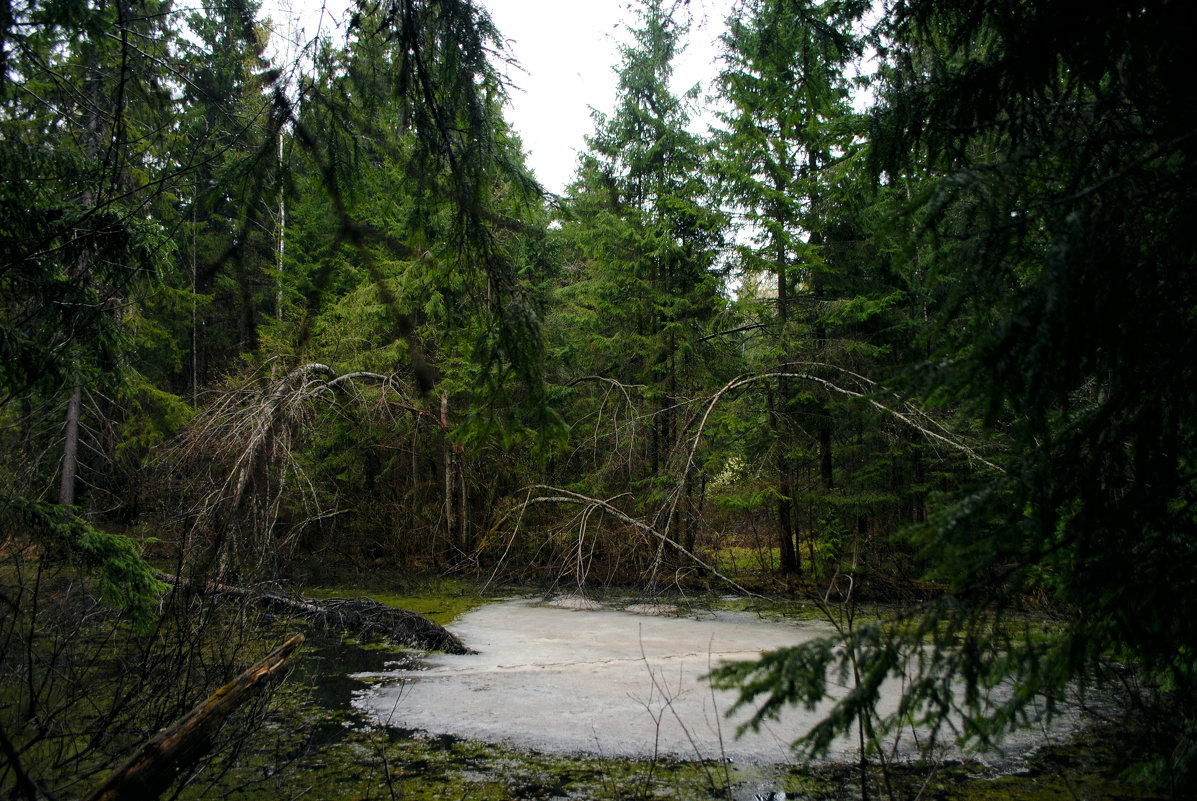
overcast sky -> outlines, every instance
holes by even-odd
[[[480,0],[490,11],[493,22],[507,40],[523,71],[509,70],[509,77],[516,87],[506,116],[522,138],[535,174],[549,191],[560,193],[573,176],[578,152],[585,148],[584,137],[593,133],[592,107],[610,113],[614,104],[619,44],[628,42],[627,23],[635,24],[634,3],[622,0]],[[687,49],[676,62],[673,89],[677,94],[700,82],[705,95],[717,70],[717,40],[733,0],[691,0],[689,5],[693,17]]]
[[[636,24],[632,0],[475,0],[491,12],[492,19],[522,68],[506,70],[514,87],[506,117],[521,136],[531,168],[548,191],[561,193],[573,176],[579,152],[585,148],[584,137],[593,133],[592,107],[609,114],[614,104],[619,44],[628,42],[628,23]],[[717,70],[717,39],[734,0],[690,0],[691,28],[686,50],[675,62],[674,90],[677,94],[700,82],[705,94]],[[289,24],[291,41],[307,42],[319,32],[338,38],[336,30],[344,31],[344,10],[352,0],[266,0],[261,12],[273,19],[284,42]],[[691,127],[705,132],[706,120],[697,120]],[[291,54],[281,52],[282,64],[291,60]]]

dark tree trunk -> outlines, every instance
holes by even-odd
[[[79,424],[81,412],[81,385],[75,384],[67,407],[65,440],[62,461],[59,503],[68,506],[73,505],[75,501],[75,480],[78,462],[78,452]]]
[[[777,382],[776,397],[771,399],[769,420],[775,436],[775,445],[777,449],[778,497],[776,504],[776,514],[778,525],[780,569],[785,574],[800,574],[802,569],[801,554],[797,547],[795,533],[793,509],[793,493],[794,485],[791,460],[788,454],[789,443],[784,430],[790,402],[788,378],[779,375]],[[782,361],[787,357],[789,289],[787,276],[788,264],[786,244],[784,234],[777,237],[774,269],[776,274],[778,336]],[[774,179],[775,188],[780,194],[785,188],[779,173]],[[782,213],[778,210],[779,221]]]
[[[801,557],[795,546],[792,497],[793,486],[790,460],[787,455],[785,440],[781,433],[781,422],[782,412],[779,398],[781,391],[775,393],[771,390],[767,390],[768,417],[770,426],[775,434],[776,460],[778,475],[778,496],[775,509],[778,531],[780,570],[787,574],[795,574],[801,571]],[[779,391],[782,383],[785,379],[779,379]]]

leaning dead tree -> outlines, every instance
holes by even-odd
[[[379,406],[440,422],[436,414],[413,404],[399,376],[361,371],[338,374],[329,364],[307,363],[266,379],[259,375],[239,386],[227,389],[199,416],[184,437],[181,447],[170,459],[182,495],[192,497],[188,528],[192,536],[209,547],[192,549],[207,555],[216,575],[225,575],[230,565],[254,565],[293,549],[303,529],[337,513],[304,470],[295,450],[318,414],[331,408],[340,414],[369,414]],[[302,513],[285,527],[279,525],[282,509],[302,507]]]
[[[216,736],[230,715],[281,677],[291,658],[303,642],[303,635],[295,634],[273,652],[217,691],[186,715],[160,731],[139,747],[114,771],[85,795],[82,801],[122,801],[126,799],[155,799],[169,788],[185,771],[193,766],[211,749]]]
[[[290,597],[256,587],[243,587],[215,581],[196,581],[164,573],[155,573],[156,578],[184,591],[201,593],[208,596],[237,598],[257,608],[298,618],[317,628],[345,631],[361,635],[380,635],[400,645],[455,654],[464,654],[470,652],[457,637],[440,625],[418,613],[390,606],[368,598],[334,599],[315,600]]]
[[[664,461],[661,478],[669,477],[668,489],[638,517],[621,510],[614,502],[617,498],[597,498],[559,487],[536,485],[524,489],[522,499],[514,499],[510,508],[491,528],[495,531],[514,519],[511,535],[500,559],[500,565],[513,546],[525,514],[536,507],[553,506],[577,510],[574,515],[554,528],[567,534],[559,553],[567,566],[572,563],[579,586],[585,582],[594,551],[595,531],[607,518],[637,535],[656,552],[648,569],[652,575],[667,564],[666,557],[691,566],[733,588],[749,594],[747,590],[703,560],[695,546],[695,527],[706,524],[701,520],[701,493],[705,491],[704,466],[698,456],[701,443],[712,436],[707,428],[718,405],[736,393],[778,377],[802,382],[829,394],[848,399],[886,417],[935,444],[956,452],[975,466],[1000,472],[1002,468],[988,459],[967,438],[949,429],[924,411],[862,375],[831,365],[813,362],[793,362],[764,373],[738,375],[710,396],[687,402],[693,409],[679,429],[678,438]],[[697,511],[690,497],[696,489],[700,497]],[[607,381],[590,375],[577,381]],[[613,383],[627,397],[625,386]]]

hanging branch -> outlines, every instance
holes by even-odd
[[[669,527],[672,521],[685,484],[684,478],[693,467],[698,446],[710,415],[722,397],[730,392],[757,382],[773,378],[790,378],[810,381],[819,384],[829,391],[864,400],[874,407],[913,428],[929,438],[947,445],[991,469],[1004,473],[1002,468],[979,455],[974,449],[963,443],[932,430],[915,419],[922,418],[941,430],[945,429],[916,408],[908,405],[908,411],[904,413],[886,406],[867,394],[843,387],[829,380],[805,371],[789,371],[784,369],[761,374],[742,374],[731,380],[711,397],[699,421],[689,449],[686,463],[682,472],[683,479],[671,492],[671,501],[666,519],[665,538],[669,533]],[[877,387],[875,382],[851,371],[821,363],[809,363],[805,366],[834,369],[871,387]]]
[[[607,399],[612,391],[617,390],[622,394],[627,410],[626,420],[622,425],[627,429],[627,460],[629,465],[634,455],[636,436],[636,417],[634,413],[635,407],[629,391],[633,389],[645,389],[645,384],[625,384],[615,379],[599,375],[590,375],[575,378],[564,385],[571,388],[583,383],[591,381],[607,384],[608,390],[600,405],[594,431],[594,448],[598,450],[599,429]],[[618,407],[612,415],[612,428],[615,439],[614,453],[618,454],[620,446],[619,438],[621,425]]]
[[[774,371],[762,374],[738,376],[712,396],[695,435],[687,462],[687,470],[692,466],[697,446],[709,415],[723,395],[731,391],[761,380],[780,377],[806,380],[819,384],[829,391],[864,400],[877,409],[908,425],[928,437],[963,453],[969,458],[980,463],[993,470],[1004,473],[1004,469],[983,457],[966,444],[939,433],[916,421],[915,417],[927,418],[924,413],[910,406],[909,413],[904,413],[886,406],[868,395],[841,386],[827,379],[805,372]],[[875,386],[874,382],[856,374],[830,365],[811,363],[810,367],[830,367]],[[942,429],[939,424],[929,420],[931,424]]]

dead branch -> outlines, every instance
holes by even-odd
[[[339,374],[328,364],[312,362],[297,367],[262,383],[260,375],[239,388],[228,388],[207,408],[187,434],[173,464],[183,479],[198,490],[192,511],[192,531],[215,539],[205,558],[215,557],[221,570],[233,563],[244,565],[285,553],[294,545],[305,523],[330,515],[323,500],[292,451],[292,445],[320,407],[347,415],[367,402],[365,389],[373,386],[380,395],[375,399],[380,408],[401,409],[445,427],[435,415],[411,402],[398,375],[360,371]],[[286,494],[298,495],[305,507],[306,520],[280,534],[274,531]]]
[[[635,413],[635,406],[629,393],[629,389],[645,389],[645,384],[625,384],[615,379],[599,375],[590,375],[576,378],[568,382],[565,386],[572,388],[582,383],[590,381],[608,384],[607,393],[600,404],[597,414],[594,435],[594,440],[596,452],[598,447],[599,430],[601,426],[603,410],[606,406],[607,399],[616,388],[622,394],[627,412],[625,425],[629,434],[627,438],[628,460],[630,464],[635,448],[636,430],[635,425],[637,417]],[[613,431],[615,438],[615,452],[618,453],[620,446],[619,440],[620,430],[619,414],[618,409],[612,415]]]
[[[628,389],[642,389],[646,386],[642,384],[625,384],[615,379],[598,375],[591,375],[575,378],[564,385],[567,387],[573,387],[581,383],[588,381],[594,381],[606,383],[619,389],[624,395],[629,406],[632,405],[630,397],[628,393]]]
[[[684,473],[692,468],[698,444],[709,416],[720,399],[729,392],[755,382],[771,378],[792,378],[814,382],[833,392],[864,400],[877,409],[908,425],[926,436],[963,453],[971,459],[999,472],[1005,472],[1002,468],[980,456],[975,450],[963,443],[932,430],[916,421],[915,417],[926,417],[921,411],[913,408],[906,413],[889,408],[868,395],[841,386],[827,379],[806,372],[775,371],[761,374],[737,376],[712,396],[701,419],[690,449]],[[877,386],[872,381],[849,371],[840,371],[872,386]],[[825,365],[811,363],[810,367],[830,367]],[[936,423],[937,428],[943,428]]]
[[[680,544],[672,540],[649,524],[628,515],[608,502],[567,490],[546,485],[534,485],[528,489],[533,492],[537,490],[559,494],[527,498],[519,507],[521,511],[532,504],[543,503],[569,504],[601,509],[621,521],[647,534],[657,540],[672,547],[715,577],[747,596],[762,597],[758,594],[743,587],[705,562]]]
[[[722,397],[732,391],[756,382],[772,378],[790,378],[810,381],[823,387],[829,391],[864,400],[874,407],[913,428],[925,436],[942,443],[965,454],[971,459],[999,472],[1005,472],[1001,467],[981,457],[974,449],[957,440],[933,430],[914,419],[922,418],[941,430],[946,431],[941,425],[927,417],[922,411],[908,404],[908,409],[906,413],[888,407],[863,392],[858,392],[806,371],[789,371],[785,369],[761,374],[742,374],[731,380],[712,396],[698,422],[681,475],[682,479],[672,491],[666,523],[665,538],[669,533],[669,528],[682,494],[685,478],[693,467],[697,450],[710,415]],[[878,388],[877,384],[871,380],[854,372],[821,363],[807,363],[805,367],[817,367],[834,369],[870,388]]]
[[[157,578],[178,588],[211,596],[223,596],[241,598],[257,607],[298,617],[318,628],[333,629],[360,634],[378,634],[404,646],[455,654],[464,654],[470,652],[457,637],[440,625],[418,613],[389,606],[369,598],[339,598],[315,600],[289,597],[254,587],[244,587],[213,581],[194,581],[179,576],[155,572]]]
[[[244,703],[257,695],[282,673],[283,669],[303,641],[303,635],[295,634],[264,659],[218,690],[188,714],[161,731],[134,751],[122,765],[85,795],[83,801],[117,801],[121,799],[155,799],[177,780],[181,772],[192,766],[210,750],[216,735],[229,715]]]
[[[1000,473],[1006,472],[1002,467],[984,458],[971,447],[955,438],[941,434],[916,421],[916,417],[928,421],[947,434],[953,433],[928,417],[925,413],[910,404],[906,404],[907,408],[905,413],[884,405],[869,395],[842,387],[826,379],[804,373],[797,376],[820,384],[830,391],[865,400],[875,408],[904,423],[927,437],[965,454],[968,458]],[[876,383],[864,377],[850,371],[830,365],[811,363],[811,367],[824,367],[837,370],[841,373],[855,378],[870,387],[880,389]],[[886,393],[897,399],[898,395],[885,389]]]

